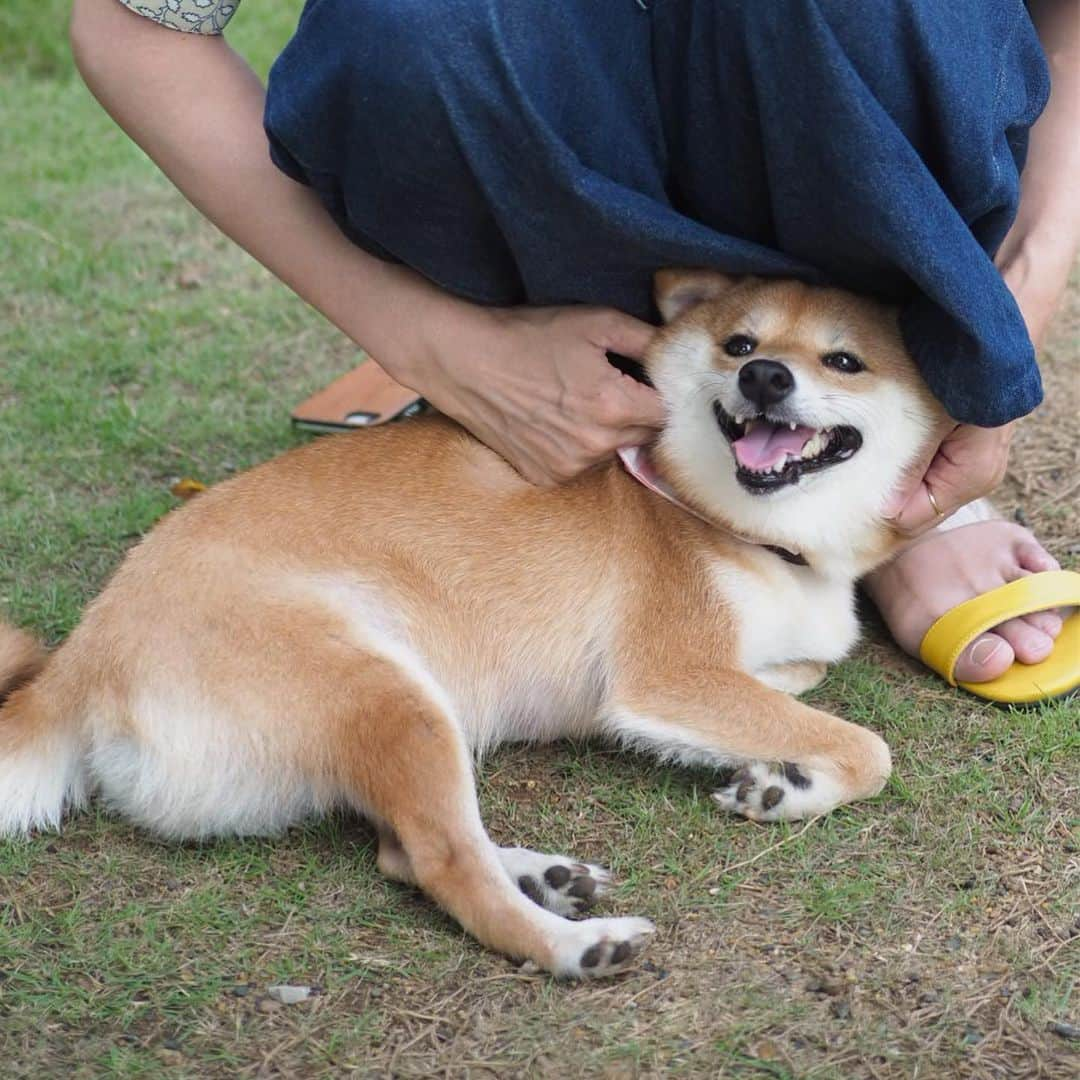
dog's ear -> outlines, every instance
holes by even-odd
[[[735,278],[717,271],[705,269],[661,269],[654,274],[654,295],[656,304],[665,322],[669,322],[699,303],[715,298],[733,287],[736,282]]]

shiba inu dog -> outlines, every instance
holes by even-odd
[[[885,498],[943,418],[903,349],[893,313],[869,300],[787,281],[732,280],[711,272],[663,271],[656,284],[665,322],[646,362],[669,419],[649,458],[634,465],[670,498],[660,499],[614,462],[554,491],[535,488],[459,426],[438,417],[312,443],[219,485],[163,520],[127,558],[67,641],[49,659],[25,634],[0,630],[0,835],[54,827],[94,791],[115,811],[167,838],[268,834],[339,805],[368,816],[379,833],[378,868],[422,888],[484,944],[563,976],[607,976],[628,964],[653,927],[643,918],[574,919],[607,884],[605,871],[572,858],[494,846],[479,819],[472,756],[501,741],[604,736],[671,761],[715,766],[720,807],[759,820],[804,817],[880,791],[890,771],[889,748],[875,733],[797,701],[856,641],[853,582],[892,553],[899,541],[880,514]]]

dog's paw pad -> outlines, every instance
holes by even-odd
[[[600,933],[599,938],[581,950],[574,973],[582,977],[593,978],[610,976],[626,968],[642,950],[649,936],[655,932],[655,926],[644,918],[620,918],[607,920],[594,920],[580,925],[590,927],[595,923]]]
[[[518,877],[517,883],[519,888],[523,894],[535,903],[541,906],[545,906],[545,891],[541,884],[533,877],[529,875],[522,875]]]
[[[784,797],[784,790],[780,787],[774,785],[765,789],[761,796],[761,803],[762,809],[767,811],[772,809],[780,803]]]
[[[796,764],[789,762],[782,762],[777,767],[785,779],[794,787],[800,789],[805,789],[810,787],[812,783],[810,777],[800,770]]]
[[[814,784],[809,774],[790,762],[775,763],[753,762],[723,776],[723,786],[711,796],[723,809],[755,821],[770,821],[804,816],[807,809],[806,805]]]
[[[566,856],[544,854],[520,848],[500,849],[501,860],[520,890],[533,902],[563,917],[582,914],[610,889],[611,874],[602,867],[578,861]]]
[[[542,905],[561,914],[580,914],[592,906],[596,899],[604,894],[610,886],[611,878],[609,873],[601,867],[582,863],[563,864],[559,863],[546,868],[543,878],[548,895]]]

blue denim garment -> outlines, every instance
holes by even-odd
[[[709,266],[733,273],[798,276],[875,294],[901,305],[904,336],[930,387],[958,421],[991,426],[1022,416],[1041,401],[1041,383],[1024,321],[991,260],[1015,215],[1029,127],[1044,106],[1050,85],[1045,60],[1022,0],[487,0],[309,0],[294,37],[271,71],[265,120],[273,158],[289,175],[314,187],[348,237],[379,256],[402,261],[458,295],[491,304],[594,302],[651,318],[651,274],[664,266]]]

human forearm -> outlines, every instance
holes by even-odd
[[[125,10],[114,0],[75,0],[71,37],[79,69],[96,98],[198,209],[378,360],[394,378],[424,395],[436,408],[459,421],[534,482],[565,480],[612,455],[616,447],[647,440],[664,416],[655,394],[606,363],[606,349],[640,359],[653,328],[618,312],[596,309],[496,310],[454,298],[409,269],[371,257],[346,239],[312,191],[288,178],[271,163],[262,123],[264,91],[253,71],[219,38],[178,33]]]
[[[407,269],[371,257],[346,239],[310,190],[286,177],[271,163],[262,126],[264,91],[256,75],[222,38],[183,34],[160,26],[121,7],[115,0],[74,0],[71,35],[76,62],[89,88],[122,128],[138,143],[200,211],[354,340],[385,362],[425,351],[419,333],[434,335],[442,321],[460,319],[463,305]]]
[[[997,256],[997,264],[1018,302],[1036,346],[1040,345],[1050,320],[1059,303],[1080,244],[1080,193],[1076,179],[1080,174],[1080,24],[1074,0],[1036,0],[1029,7],[1049,62],[1052,84],[1050,100],[1031,132],[1027,162],[1021,181],[1021,199],[1016,219]]]

